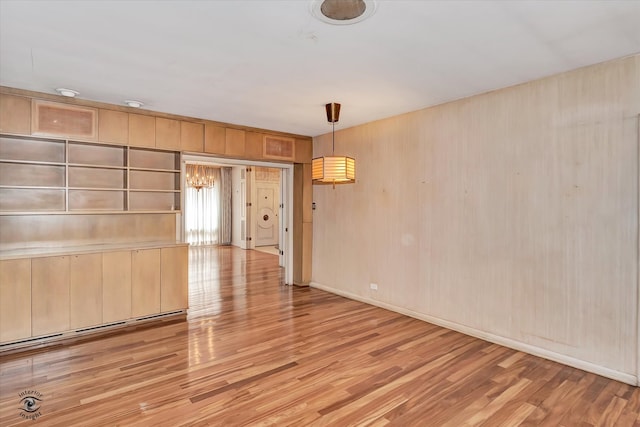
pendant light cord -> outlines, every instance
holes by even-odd
[[[332,132],[332,155],[335,155],[335,121],[333,121],[332,124],[333,129]]]

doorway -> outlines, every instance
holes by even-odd
[[[230,169],[231,181],[231,227],[232,233],[231,244],[246,249],[261,249],[265,251],[273,247],[272,253],[278,255],[279,264],[284,270],[284,284],[293,285],[293,165],[285,164],[228,159],[194,155],[183,155],[181,164],[183,180],[182,204],[185,208],[182,220],[178,214],[176,227],[178,238],[184,241],[186,228],[184,218],[188,217],[187,206],[184,202],[186,184],[184,180],[186,163],[195,163]]]

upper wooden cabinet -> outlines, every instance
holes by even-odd
[[[258,160],[262,158],[263,143],[263,139],[264,135],[260,133],[256,132],[246,132],[245,137],[245,146],[244,157],[254,160]]]
[[[98,119],[98,137],[99,141],[119,144],[124,145],[128,144],[129,134],[129,113],[103,109],[100,109]]]
[[[156,140],[155,144],[156,148],[179,151],[181,149],[180,144],[180,132],[181,130],[180,121],[176,120],[156,117]]]
[[[31,100],[28,98],[4,94],[0,94],[0,132],[23,134],[27,135],[31,133]]]
[[[207,123],[205,126],[204,152],[208,153],[217,154],[225,154],[225,149],[226,131],[225,127],[211,124]]]
[[[225,128],[225,155],[234,156],[244,156],[245,152],[245,146],[246,132],[242,130],[230,128]]]
[[[295,163],[311,163],[313,155],[313,148],[312,141],[310,140],[299,139],[295,139]]]
[[[147,147],[151,148],[155,147],[156,139],[156,117],[130,113],[128,120],[128,141],[131,146]]]
[[[68,137],[86,140],[96,140],[98,132],[97,129],[98,110],[94,108],[40,100],[33,100],[32,105],[32,123],[31,130],[33,135]]]
[[[196,123],[181,121],[180,124],[180,147],[182,151],[197,152],[204,152],[204,125],[200,123]]]

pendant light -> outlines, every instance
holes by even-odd
[[[336,103],[330,103],[325,106],[328,121],[333,124],[332,137],[332,155],[319,157],[312,159],[312,180],[314,184],[332,184],[334,189],[336,184],[355,183],[355,159],[351,157],[335,155],[335,123],[339,120],[340,104]]]

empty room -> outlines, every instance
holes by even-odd
[[[0,426],[638,426],[640,423],[640,1],[274,0],[33,0],[0,0]]]

